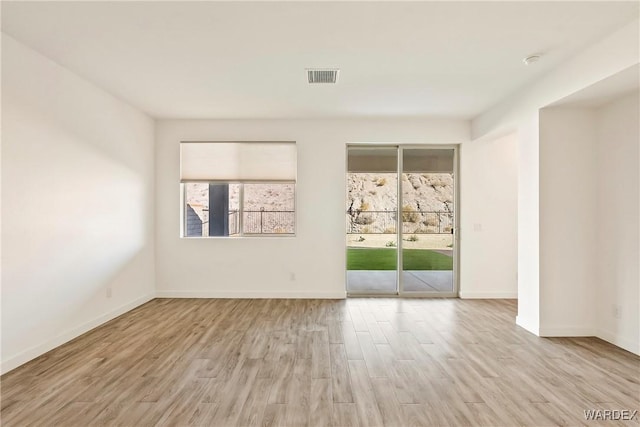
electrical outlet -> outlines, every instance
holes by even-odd
[[[613,308],[613,317],[617,319],[620,319],[622,316],[622,307],[619,305],[615,305],[614,303]]]
[[[111,298],[112,296],[112,289],[111,287],[107,287],[106,290],[106,296],[107,298]]]

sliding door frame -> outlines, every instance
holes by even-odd
[[[401,218],[403,205],[402,182],[404,153],[404,149],[436,149],[453,150],[453,174],[454,184],[453,189],[454,193],[453,197],[454,203],[453,230],[453,264],[452,275],[453,273],[452,284],[453,288],[452,292],[408,292],[404,290],[404,284],[402,279],[403,267],[403,224],[401,220],[398,230],[398,297],[405,297],[430,298],[447,298],[458,297],[459,281],[458,267],[459,263],[459,232],[458,227],[459,221],[458,217],[459,213],[459,198],[458,151],[459,145],[417,144],[398,144],[398,204],[397,211],[400,219]]]
[[[350,292],[347,290],[348,280],[348,271],[346,267],[346,262],[348,254],[348,248],[345,243],[344,261],[345,259],[345,289],[347,292],[347,296],[360,297],[395,297],[399,296],[400,278],[400,265],[397,264],[399,262],[398,253],[400,250],[399,241],[395,248],[396,252],[396,273],[395,277],[396,289],[395,293],[377,292]],[[348,191],[346,179],[348,172],[349,148],[382,149],[392,149],[396,151],[396,168],[398,167],[400,154],[398,144],[382,143],[377,144],[373,143],[347,143],[345,150],[345,171],[344,175],[345,179],[345,195],[344,200],[347,200],[348,195]],[[396,214],[396,240],[401,235],[398,233],[399,225],[399,219]],[[345,224],[345,237],[348,231]],[[397,178],[398,184],[400,180],[399,174]],[[396,191],[400,188],[397,186]]]
[[[397,244],[396,277],[396,294],[387,293],[347,292],[347,296],[360,297],[404,297],[427,298],[453,298],[459,296],[459,256],[460,250],[459,225],[459,144],[420,144],[358,143],[347,143],[345,150],[345,201],[349,195],[346,183],[346,179],[348,172],[348,157],[350,148],[395,148],[397,152],[397,197],[396,216],[397,220],[396,233]],[[454,190],[453,243],[453,292],[405,292],[402,278],[403,268],[403,238],[402,208],[403,204],[402,189],[403,159],[404,149],[452,149],[454,154],[453,163]],[[345,290],[348,283],[348,271],[345,263]],[[346,262],[348,249],[345,244],[345,260]],[[345,227],[345,236],[348,231]]]

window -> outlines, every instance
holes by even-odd
[[[293,142],[182,142],[181,147],[181,182],[183,207],[182,224],[182,237],[190,237],[285,236],[295,235],[295,203],[296,147]]]

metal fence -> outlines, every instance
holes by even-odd
[[[396,234],[399,221],[397,211],[366,211],[356,210],[346,212],[347,230],[347,234]],[[420,234],[451,234],[454,222],[454,213],[445,211],[427,211],[403,210],[401,214],[402,230],[403,233]]]
[[[295,211],[262,211],[244,211],[243,222],[243,234],[291,234],[295,233]],[[228,212],[228,227],[230,236],[240,234],[240,224],[239,217],[240,213],[237,209]],[[192,228],[197,227],[199,231],[194,234],[193,231],[187,235],[209,236],[209,221],[207,220],[198,225],[194,224]]]
[[[293,234],[295,231],[295,211],[269,211],[265,210],[253,211],[244,210],[243,213],[243,234]],[[229,235],[240,234],[239,210],[229,211]]]
[[[293,234],[295,230],[295,211],[278,211],[255,210],[243,212],[243,234]],[[454,223],[454,213],[445,211],[425,211],[405,210],[401,213],[402,225],[402,232],[406,234],[451,234]],[[357,210],[346,213],[347,234],[396,234],[398,225],[398,215],[396,211],[364,211]],[[239,210],[229,211],[229,235],[235,235],[240,234]],[[203,235],[208,234],[208,220],[202,223]]]

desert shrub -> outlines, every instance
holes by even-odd
[[[418,219],[419,215],[415,210],[414,208],[409,205],[405,205],[402,209],[402,221],[404,222],[408,222],[415,223]]]
[[[387,247],[394,247],[396,246],[396,242],[394,241],[389,241],[384,245]]]
[[[395,234],[396,232],[396,228],[394,227],[387,227],[383,232],[383,233],[388,234]]]
[[[370,234],[371,232],[371,231],[370,227],[366,226],[362,228],[362,233],[366,234]]]
[[[365,225],[371,224],[375,221],[374,220],[373,216],[370,214],[360,214],[355,218],[355,222],[356,224]]]
[[[363,201],[360,206],[360,210],[362,211],[366,211],[370,209],[370,204],[367,202],[365,202]]]
[[[363,236],[359,236],[357,240],[359,242],[365,241],[365,238]]]
[[[373,190],[370,190],[369,193],[370,194],[374,196],[377,195],[377,191]]]
[[[377,180],[375,185],[378,187],[384,186],[387,182],[386,178],[381,178]]]
[[[415,234],[412,235],[408,237],[410,238],[406,239],[411,242],[415,242],[419,240],[418,236]]]
[[[438,225],[438,220],[437,215],[428,215],[426,220],[424,222],[425,225],[433,227]]]

